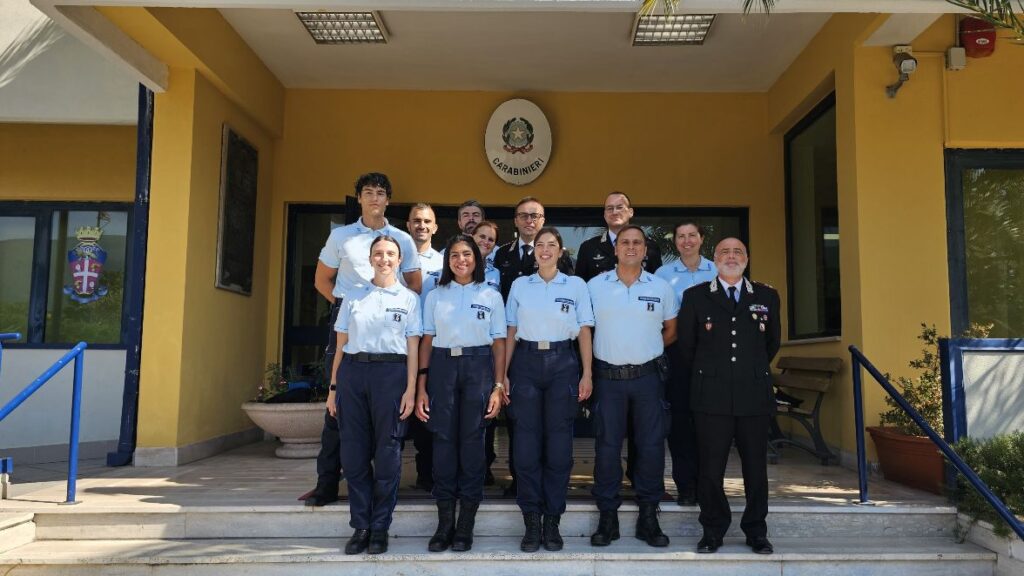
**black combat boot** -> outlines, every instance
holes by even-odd
[[[637,539],[645,541],[649,545],[655,547],[666,547],[669,543],[669,539],[662,531],[660,527],[657,515],[658,507],[658,503],[641,503],[637,521],[635,534]]]
[[[542,542],[541,525],[541,514],[538,512],[524,512],[523,515],[525,527],[525,532],[520,545],[520,549],[525,552],[536,552],[540,547]]]
[[[617,511],[613,510],[609,511],[601,511],[597,531],[591,537],[591,545],[599,547],[608,546],[611,542],[620,538],[619,525]]]
[[[473,538],[473,532],[475,524],[475,517],[480,503],[472,503],[461,501],[457,524],[451,546],[451,550],[457,552],[467,551],[472,548]]]
[[[562,550],[564,543],[559,531],[560,515],[545,515],[543,519],[543,545],[546,551],[558,551]]]
[[[442,552],[446,550],[451,546],[455,531],[455,516],[456,504],[454,500],[439,500],[437,503],[438,515],[438,525],[436,530],[428,545],[428,551],[433,552]]]

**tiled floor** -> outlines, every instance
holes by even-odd
[[[277,443],[266,442],[247,446],[180,467],[143,468],[106,468],[101,461],[83,461],[80,465],[77,499],[81,502],[72,509],[173,509],[184,506],[290,506],[315,483],[315,460],[280,460],[272,455]],[[788,450],[776,465],[769,465],[770,504],[847,505],[857,499],[857,472],[835,466],[823,466],[798,450]],[[11,500],[0,501],[0,511],[47,508],[64,500],[66,464],[29,465],[19,466],[15,463]],[[870,498],[879,504],[922,506],[944,506],[946,499],[878,479],[871,479]],[[570,498],[588,499],[593,463],[593,439],[577,439]],[[404,455],[401,500],[427,499],[430,495],[411,486],[416,478],[413,463],[414,451],[410,443]],[[499,484],[488,488],[487,497],[497,499],[508,479],[503,438],[499,436],[498,450],[499,456],[494,468]],[[742,483],[738,459],[734,454],[727,471],[726,487],[731,497],[742,498]],[[674,493],[670,464],[666,463],[666,488]]]

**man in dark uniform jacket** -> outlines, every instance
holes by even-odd
[[[518,234],[518,238],[498,248],[494,254],[494,266],[498,269],[500,277],[500,290],[503,301],[507,301],[512,284],[518,277],[533,275],[538,267],[533,254],[533,243],[537,234],[544,225],[545,221],[543,205],[535,198],[526,196],[517,203],[514,214],[514,221]],[[512,484],[505,489],[503,496],[507,498],[516,496],[516,480],[511,445],[513,438],[513,426],[506,426],[509,437],[509,466],[512,477]],[[490,476],[490,466],[496,458],[494,450],[494,423],[488,427],[485,448],[487,452],[488,474]],[[558,271],[568,275],[573,275],[572,259],[563,251],[557,263]]]
[[[725,238],[716,247],[714,256],[719,275],[715,280],[696,285],[686,291],[677,321],[678,343],[684,373],[690,377],[691,405],[696,425],[699,463],[697,492],[703,536],[698,544],[697,552],[712,553],[719,548],[731,521],[731,512],[724,488],[724,474],[734,439],[741,459],[746,501],[741,523],[747,544],[758,554],[772,554],[773,548],[767,537],[767,446],[770,418],[775,408],[769,365],[779,349],[781,340],[780,299],[776,290],[767,285],[750,281],[742,276],[748,261],[746,247],[736,238]]]
[[[586,281],[604,272],[614,269],[616,264],[614,249],[614,240],[620,230],[629,223],[634,214],[629,198],[624,192],[614,191],[607,196],[604,203],[604,218],[608,228],[604,233],[584,241],[580,246],[576,260],[575,274]],[[643,262],[643,268],[652,275],[662,264],[662,255],[656,241],[646,238],[647,254]]]

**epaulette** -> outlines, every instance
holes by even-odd
[[[758,281],[752,281],[754,280],[750,281],[754,284],[755,284],[769,288],[774,290],[775,288],[771,285],[767,283]]]

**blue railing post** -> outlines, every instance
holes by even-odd
[[[0,333],[0,368],[2,365],[3,341],[8,340],[21,340],[21,333],[14,333]]]
[[[82,380],[84,360],[84,354],[80,353],[75,356],[74,369],[69,446],[69,456],[68,471],[67,492],[65,504],[75,504],[77,476],[79,449],[79,438],[82,386]]]
[[[76,504],[75,498],[79,449],[79,435],[82,389],[82,372],[84,360],[84,352],[87,347],[87,343],[81,342],[61,357],[41,375],[23,389],[4,405],[0,407],[0,420],[1,422],[70,362],[74,360],[73,394],[72,399],[69,448],[69,469],[67,485],[67,498],[64,504]],[[0,336],[9,336],[7,333]]]
[[[864,433],[863,399],[862,380],[862,369],[860,361],[852,351],[853,346],[851,346],[854,404],[858,471],[859,503],[864,504],[868,503],[868,477]]]
[[[992,492],[984,482],[949,445],[906,400],[892,385],[888,380],[856,347],[851,345],[849,349],[854,362],[861,365],[897,404],[915,423],[921,430],[939,449],[954,466],[958,470],[1020,538],[1024,541],[1024,523],[1018,520],[1002,501]],[[855,374],[855,379],[859,378],[859,369]]]

